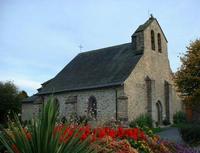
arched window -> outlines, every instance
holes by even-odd
[[[155,37],[154,32],[155,31],[151,30],[151,46],[152,50],[155,50]]]
[[[159,32],[157,35],[158,50],[158,52],[160,52],[161,54],[162,50],[161,39],[161,36]]]
[[[88,116],[89,114],[92,118],[96,119],[97,115],[97,102],[95,97],[93,96],[91,96],[88,101]]]

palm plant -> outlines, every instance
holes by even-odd
[[[16,114],[14,121],[14,122],[9,121],[8,125],[9,125],[8,131],[4,129],[0,134],[0,141],[6,148],[9,153],[93,153],[97,151],[92,146],[89,140],[90,139],[80,140],[81,133],[77,131],[65,142],[59,140],[64,131],[57,133],[54,132],[56,126],[56,122],[58,115],[58,107],[53,98],[50,98],[48,101],[43,104],[42,110],[38,117],[39,118],[36,118],[32,119],[31,123],[25,128],[24,129],[18,118]]]

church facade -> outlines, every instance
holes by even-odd
[[[39,107],[40,103],[38,101],[44,102],[49,96],[53,94],[60,107],[60,116],[68,118],[70,114],[75,113],[80,116],[87,115],[101,122],[108,121],[114,119],[124,121],[130,121],[142,114],[149,114],[156,124],[162,124],[162,120],[167,120],[172,123],[173,114],[182,109],[181,101],[175,89],[173,81],[173,74],[171,70],[168,57],[167,40],[156,18],[151,16],[146,22],[138,27],[131,37],[131,42],[124,44],[81,53],[74,58],[67,66],[52,79],[42,84],[42,86],[36,95],[34,100],[27,99],[22,106],[22,119],[27,119],[27,107],[32,105]],[[35,115],[38,113],[33,111]],[[34,109],[38,111],[40,109]]]

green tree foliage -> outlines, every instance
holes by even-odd
[[[181,60],[182,64],[179,70],[176,72],[175,77],[175,82],[179,90],[182,94],[183,100],[186,104],[190,106],[194,106],[193,108],[198,105],[200,104],[200,39],[194,40],[196,41],[191,42],[187,49],[186,53],[181,57]]]
[[[20,104],[21,99],[19,95],[19,92],[16,86],[11,82],[0,82],[0,115],[0,123],[5,123],[7,119],[7,115],[10,113],[12,114],[13,112],[18,113],[21,111],[21,102]]]
[[[28,98],[28,93],[27,95],[26,91],[22,90],[21,93],[20,91],[18,95],[21,100],[24,100],[22,99]]]

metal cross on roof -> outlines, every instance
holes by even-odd
[[[83,46],[80,44],[79,47],[81,53]]]

